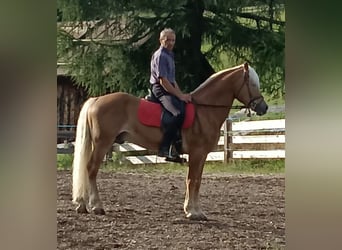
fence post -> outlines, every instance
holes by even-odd
[[[232,119],[228,118],[227,118],[225,122],[224,131],[224,163],[228,163],[231,162],[232,158],[232,152],[230,146],[230,145],[232,142]]]

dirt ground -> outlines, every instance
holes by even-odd
[[[71,171],[58,171],[57,178],[57,249],[199,249],[285,249],[285,182],[284,175],[208,175],[204,174],[200,193],[202,208],[209,220],[198,222],[185,219],[183,208],[185,185],[185,176],[181,175],[112,173],[100,172],[98,176],[98,184],[106,215],[98,216],[91,214],[80,215],[75,212],[75,206],[71,201]]]

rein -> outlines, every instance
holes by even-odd
[[[198,106],[202,106],[215,107],[226,108],[237,109],[248,108],[245,106],[241,106],[237,105],[233,106],[227,105],[214,104],[202,103],[197,102],[193,97],[192,99],[192,103]]]

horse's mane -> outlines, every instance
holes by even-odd
[[[193,89],[192,93],[196,92],[206,86],[211,82],[214,80],[215,80],[220,77],[224,77],[225,75],[229,74],[233,71],[234,71],[242,66],[243,65],[239,65],[226,69],[224,69],[213,74],[202,83],[194,90]]]
[[[233,67],[225,69],[224,69],[213,74],[202,83],[194,90],[191,93],[191,94],[196,92],[209,84],[214,80],[215,80],[220,77],[222,78],[223,77],[235,70],[242,67],[244,65],[238,65]],[[248,64],[250,79],[259,87],[260,87],[259,78],[254,68],[249,65]]]

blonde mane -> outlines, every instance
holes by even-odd
[[[235,66],[230,68],[224,69],[213,74],[196,88],[196,89],[191,92],[192,93],[201,89],[212,81],[218,77],[223,77],[233,71],[244,66],[243,64],[241,65]],[[259,89],[260,87],[259,78],[254,68],[249,65],[248,64],[249,70],[249,74],[250,80],[258,86]]]
[[[230,73],[230,72],[242,67],[244,65],[239,65],[231,68],[225,69],[224,69],[213,74],[202,83],[193,91],[190,93],[192,93],[201,89],[207,85],[212,81],[219,77],[224,77],[225,75]]]

